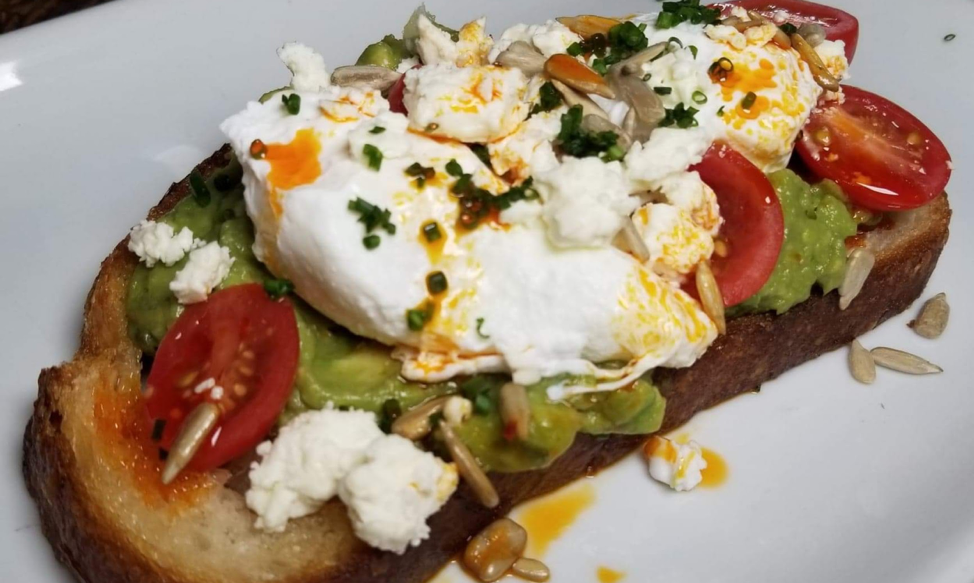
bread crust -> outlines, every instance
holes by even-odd
[[[569,451],[544,470],[492,476],[503,503],[492,511],[481,506],[464,485],[430,521],[431,538],[400,556],[371,549],[354,538],[339,503],[330,504],[318,515],[294,522],[286,536],[254,532],[239,495],[217,484],[200,497],[191,511],[175,511],[171,505],[155,506],[129,495],[127,477],[101,448],[94,427],[95,405],[90,395],[100,389],[129,394],[140,386],[141,354],[128,337],[125,310],[128,281],[137,262],[123,240],[103,263],[86,303],[80,349],[70,362],[42,371],[33,414],[25,432],[23,469],[29,492],[38,505],[43,530],[58,557],[81,581],[88,583],[198,583],[270,581],[281,583],[424,582],[463,549],[467,538],[522,501],[549,492],[617,461],[644,442],[645,436],[579,436]],[[759,314],[736,318],[699,361],[690,368],[659,370],[655,378],[668,403],[662,432],[678,427],[698,412],[737,395],[755,389],[793,367],[841,346],[906,308],[921,294],[946,242],[951,211],[945,195],[894,224],[888,231],[868,234],[865,242],[877,256],[876,265],[859,296],[845,312],[838,309],[837,294],[817,295],[781,315]],[[174,184],[148,217],[163,215],[190,191],[186,180]],[[227,556],[191,555],[166,537],[198,536],[192,544]],[[230,150],[227,145],[196,167],[204,176],[227,163]],[[200,531],[223,514],[241,514],[212,532],[210,539]],[[250,544],[250,550],[235,556],[222,549],[228,537],[235,545]],[[273,559],[260,563],[261,552]]]

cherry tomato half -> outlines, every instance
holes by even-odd
[[[707,152],[701,162],[690,169],[699,173],[703,181],[714,190],[724,222],[717,237],[725,242],[728,251],[724,257],[715,253],[711,258],[711,265],[726,306],[732,306],[744,301],[760,290],[770,277],[778,260],[784,236],[783,214],[777,194],[763,172],[730,146],[716,142]]]
[[[814,23],[823,26],[826,32],[826,39],[834,41],[840,40],[845,42],[845,54],[851,64],[857,47],[859,32],[859,24],[857,19],[852,15],[836,8],[803,0],[733,0],[724,4],[719,5],[725,17],[731,12],[729,6],[734,5],[750,10],[754,10],[772,19],[781,11],[789,13],[787,22],[799,26],[806,23]]]
[[[222,414],[220,421],[189,464],[190,468],[203,471],[218,467],[245,453],[260,443],[271,429],[291,393],[297,368],[299,350],[298,335],[293,307],[286,299],[272,300],[258,283],[231,287],[212,294],[206,301],[188,306],[162,340],[147,381],[146,393],[148,414],[153,425],[163,427],[158,445],[168,450],[179,432],[183,420],[196,406],[206,401],[216,403]]]
[[[878,95],[850,86],[843,86],[844,103],[822,102],[814,109],[796,147],[802,159],[817,176],[834,180],[852,201],[861,206],[880,211],[912,209],[921,206],[942,193],[951,175],[950,156],[942,142],[919,120],[901,107]]]

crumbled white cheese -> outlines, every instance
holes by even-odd
[[[505,50],[515,41],[527,42],[542,53],[546,58],[555,54],[564,53],[571,44],[582,41],[580,36],[573,32],[569,28],[555,20],[550,20],[541,25],[517,24],[505,30],[491,51],[489,57],[490,62],[494,62],[499,54]]]
[[[662,437],[654,436],[648,445],[647,450],[651,452],[648,461],[648,465],[650,476],[677,491],[688,491],[698,485],[703,479],[702,472],[708,465],[704,457],[700,446],[693,441],[683,444]]]
[[[524,100],[528,87],[528,80],[520,70],[486,66],[457,67],[452,64],[439,64],[411,70],[406,73],[404,99],[411,127],[426,134],[450,138],[467,143],[486,143],[505,137],[514,131],[529,112],[529,104]]]
[[[455,64],[459,55],[459,51],[456,43],[451,39],[450,34],[436,26],[425,14],[421,14],[417,22],[419,33],[416,49],[421,61],[426,65],[433,65],[441,63]]]
[[[731,26],[725,25],[707,25],[704,29],[705,34],[712,40],[725,43],[737,50],[742,50],[746,48],[747,44],[747,39],[742,32]]]
[[[485,33],[486,19],[482,17],[464,25],[458,32],[457,50],[458,54],[454,64],[462,67],[488,64],[488,55],[493,45],[492,38]]]
[[[189,304],[204,301],[208,296],[227,276],[234,260],[230,255],[229,249],[214,241],[192,251],[189,255],[189,260],[170,283],[170,289],[175,295],[178,301],[183,304]]]
[[[849,70],[849,63],[845,53],[845,42],[840,40],[835,41],[825,40],[818,45],[815,50],[831,74],[839,80],[848,80],[850,77]]]
[[[450,396],[444,405],[443,412],[444,419],[450,426],[459,426],[472,415],[472,402],[464,397],[458,396]]]
[[[277,52],[278,56],[292,73],[291,87],[297,91],[318,92],[326,88],[331,84],[323,56],[311,48],[303,44],[294,42],[283,45]]]
[[[253,464],[250,473],[251,488],[246,495],[246,503],[257,515],[256,528],[282,533],[289,519],[305,516],[316,511],[337,493],[339,482],[353,469],[366,459],[365,452],[372,442],[383,437],[372,413],[360,411],[342,411],[327,409],[302,414],[283,427],[275,441],[262,443],[257,450],[263,461]]]
[[[712,140],[708,132],[701,128],[684,129],[672,128],[657,128],[652,134],[650,140],[644,143],[634,143],[625,158],[629,176],[636,184],[649,190],[657,190],[662,180],[672,175],[685,172],[688,167],[700,162]]]
[[[410,69],[415,67],[420,64],[420,60],[415,57],[409,57],[402,59],[396,70],[399,73],[404,73]]]
[[[429,536],[430,529],[426,522],[427,518],[439,510],[457,487],[458,477],[455,466],[444,462],[430,453],[421,451],[410,441],[397,435],[390,435],[374,441],[365,452],[365,460],[348,474],[338,487],[339,495],[348,508],[353,528],[357,536],[370,545],[383,550],[401,554],[410,546],[416,546]]]
[[[577,158],[566,157],[558,168],[535,175],[535,184],[544,202],[543,213],[549,240],[555,245],[561,247],[593,247],[609,244],[622,227],[629,214],[638,207],[638,200],[629,196],[630,189],[621,164],[617,162],[605,163],[597,157]]]
[[[493,169],[500,175],[511,176],[515,182],[523,181],[530,176],[556,168],[559,163],[553,147],[553,142],[560,132],[561,124],[561,116],[566,110],[563,106],[552,111],[535,114],[518,126],[517,130],[504,138],[487,145]],[[522,205],[513,205],[509,210]]]
[[[130,231],[128,249],[137,255],[144,262],[147,267],[153,267],[158,261],[170,267],[180,260],[190,251],[199,244],[190,229],[184,226],[177,235],[171,225],[148,220],[144,220]]]

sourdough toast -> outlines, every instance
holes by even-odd
[[[129,280],[137,260],[122,241],[104,262],[87,300],[80,349],[71,361],[40,373],[39,394],[24,440],[24,473],[30,493],[38,505],[43,529],[58,558],[86,583],[200,583],[235,582],[323,583],[379,581],[422,582],[464,548],[467,538],[518,503],[546,493],[615,462],[641,444],[645,436],[594,437],[580,434],[571,449],[545,470],[491,476],[502,499],[497,509],[485,509],[464,485],[430,521],[432,537],[401,556],[372,549],[354,537],[342,504],[333,501],[315,515],[294,521],[283,535],[255,531],[252,517],[239,493],[227,487],[229,471],[185,476],[166,488],[157,479],[162,466],[145,432],[132,423],[141,400],[141,354],[128,337],[125,304]],[[862,241],[877,256],[876,264],[860,295],[846,311],[839,311],[837,294],[817,295],[781,315],[759,314],[736,318],[699,361],[690,368],[658,370],[655,378],[668,402],[662,432],[677,427],[702,410],[754,388],[797,365],[837,348],[906,308],[921,294],[947,240],[950,211],[945,195],[920,209],[898,215],[889,227],[869,232]],[[186,180],[174,185],[148,216],[157,219],[191,191]],[[205,176],[228,162],[230,149],[225,147],[196,167]]]

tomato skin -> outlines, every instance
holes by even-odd
[[[146,407],[152,425],[158,420],[167,421],[157,443],[162,449],[169,449],[179,432],[181,422],[194,407],[205,401],[217,403],[223,414],[211,436],[200,448],[188,467],[200,471],[217,468],[256,447],[272,428],[291,393],[297,369],[299,345],[294,309],[287,299],[271,300],[260,284],[247,284],[228,288],[212,294],[206,301],[188,306],[163,339],[156,354],[146,385]],[[222,396],[213,394],[209,389],[193,390],[209,378],[222,389]],[[247,389],[238,395],[237,386]]]
[[[845,52],[847,59],[851,64],[856,51],[859,34],[859,24],[856,17],[837,8],[803,0],[733,0],[724,4],[718,4],[724,16],[729,16],[731,5],[739,6],[748,10],[755,10],[768,17],[772,17],[778,10],[784,10],[795,16],[787,20],[797,26],[809,22],[817,23],[826,28],[826,38],[833,41],[842,40],[845,44]]]
[[[711,258],[711,265],[726,306],[732,306],[742,302],[758,292],[770,277],[777,263],[784,237],[784,221],[779,199],[772,186],[763,172],[730,146],[717,142],[711,146],[700,163],[690,168],[699,173],[703,181],[714,190],[724,222],[718,236],[728,244],[729,252],[725,258],[714,254]]]
[[[924,205],[942,193],[951,175],[951,160],[945,146],[927,126],[904,109],[880,96],[852,86],[843,86],[844,101],[840,104],[836,102],[821,102],[813,111],[797,144],[797,150],[803,161],[817,177],[834,180],[855,204],[872,210],[885,211],[907,210]]]

